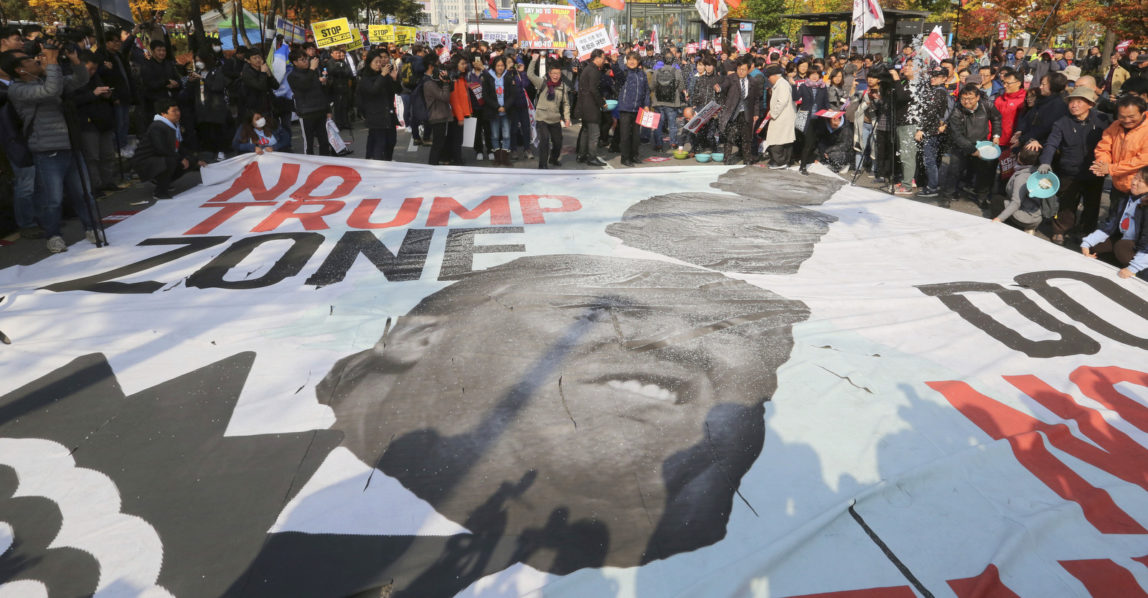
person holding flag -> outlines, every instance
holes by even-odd
[[[877,0],[853,0],[853,14],[852,18],[853,26],[853,42],[863,37],[868,30],[873,29],[879,29],[885,27],[885,20],[882,8]]]

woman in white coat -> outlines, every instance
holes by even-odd
[[[785,169],[790,163],[792,145],[796,138],[795,133],[796,112],[792,97],[792,88],[784,75],[784,71],[778,65],[771,65],[765,72],[770,84],[769,121],[765,142],[769,152],[771,169]]]

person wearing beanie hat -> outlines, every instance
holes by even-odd
[[[1089,167],[1095,159],[1094,151],[1105,130],[1111,123],[1111,117],[1093,108],[1098,99],[1092,88],[1080,87],[1067,96],[1068,115],[1062,117],[1055,122],[1046,143],[1041,150],[1039,172],[1045,174],[1053,170],[1053,164],[1061,183],[1058,193],[1060,208],[1053,222],[1054,233],[1052,242],[1063,243],[1064,234],[1077,227],[1082,237],[1093,231],[1097,225],[1104,178],[1090,172]],[[1076,212],[1082,202],[1084,208],[1078,221]]]

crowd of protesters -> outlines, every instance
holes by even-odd
[[[127,157],[130,171],[153,184],[155,199],[170,198],[170,183],[188,171],[236,153],[289,151],[339,156],[331,142],[361,118],[367,130],[366,159],[393,160],[399,126],[408,128],[414,145],[427,145],[429,164],[510,166],[527,159],[542,169],[560,165],[564,128],[581,123],[574,144],[578,164],[606,167],[603,153],[617,154],[623,167],[672,151],[679,157],[713,156],[727,164],[767,162],[770,169],[796,168],[805,175],[814,162],[886,185],[894,193],[947,203],[964,196],[992,212],[993,219],[1031,232],[1046,225],[1054,242],[1079,241],[1085,254],[1108,253],[1122,266],[1121,276],[1148,275],[1148,227],[1137,226],[1146,210],[1140,171],[1148,165],[1148,54],[1128,48],[1103,65],[1098,47],[1079,60],[1070,49],[954,47],[953,58],[933,62],[907,46],[894,56],[848,54],[840,43],[826,58],[807,56],[795,48],[756,45],[743,52],[682,44],[623,43],[612,54],[597,49],[582,62],[568,52],[520,50],[515,43],[475,41],[450,47],[385,44],[348,51],[341,47],[321,50],[312,43],[284,46],[282,41],[225,53],[216,39],[180,64],[167,38],[153,36],[144,44],[133,30],[108,30],[102,42],[83,29],[48,40],[40,29],[5,28],[0,39],[0,126],[14,181],[16,221],[25,237],[47,237],[49,251],[63,251],[58,225],[65,195],[95,242],[91,203],[100,193],[115,189],[115,163]],[[1030,197],[1026,179],[1050,173],[1059,175],[1060,188],[1053,198]],[[1118,222],[1098,223],[1102,194],[1108,189],[1111,216]],[[643,111],[658,115],[655,128],[638,124]],[[279,73],[266,60],[287,54]]]

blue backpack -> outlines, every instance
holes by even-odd
[[[415,87],[411,95],[411,116],[408,125],[412,127],[427,123],[429,119],[428,109],[426,103],[423,87],[427,79],[424,77]]]

